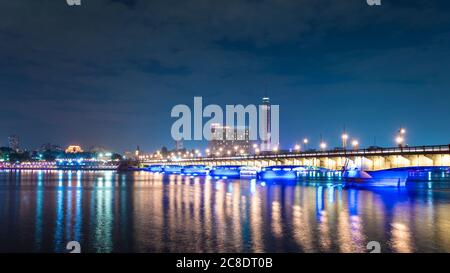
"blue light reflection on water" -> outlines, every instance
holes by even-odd
[[[0,171],[0,251],[27,252],[31,251],[64,252],[67,241],[78,240],[86,252],[318,252],[363,252],[368,241],[381,241],[384,252],[450,252],[450,182],[417,182],[414,187],[399,189],[378,188],[373,190],[348,189],[334,184],[329,180],[308,182],[259,181],[255,180],[228,180],[199,177],[153,174],[146,172],[125,173],[105,172],[37,171]]]

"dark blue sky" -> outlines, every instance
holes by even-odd
[[[144,150],[155,149],[163,145],[172,146],[170,109],[178,103],[192,105],[194,96],[203,96],[205,104],[258,104],[267,85],[272,102],[280,105],[280,137],[282,146],[288,147],[307,135],[313,144],[318,144],[320,133],[331,146],[337,146],[344,124],[351,136],[359,139],[363,146],[373,145],[392,146],[396,129],[404,125],[408,130],[407,142],[411,145],[450,144],[450,1],[383,0],[380,7],[368,6],[365,0],[272,0],[183,1],[179,0],[82,0],[82,7],[68,7],[64,0],[0,0],[0,91],[2,102],[0,109],[0,145],[7,145],[7,135],[18,134],[24,147],[35,148],[46,142],[63,145],[78,143],[84,146],[99,145],[122,152],[140,145]]]

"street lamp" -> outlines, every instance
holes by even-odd
[[[396,138],[396,142],[400,148],[401,147],[403,146],[405,142],[405,138],[406,130],[405,128],[400,128],[398,132],[398,134]]]
[[[353,140],[352,142],[352,146],[355,150],[358,149],[359,143],[357,140]]]
[[[273,152],[278,152],[279,149],[278,146],[274,146],[276,147],[273,147]]]
[[[346,149],[347,143],[348,138],[349,138],[348,134],[344,133],[343,135],[342,133],[341,139],[342,137],[342,141],[343,149]]]
[[[306,149],[308,142],[309,144],[309,140],[306,138],[304,138],[303,143],[305,148],[303,149],[307,150],[307,147]]]
[[[298,150],[299,152],[301,148],[299,144],[297,144],[294,146],[294,150],[298,152]]]
[[[320,144],[320,148],[323,150],[325,150],[327,148],[327,144],[325,142],[321,142]]]
[[[398,136],[397,135],[396,142],[400,147],[402,146],[404,142],[404,138],[402,136]]]

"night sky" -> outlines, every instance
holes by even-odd
[[[259,104],[266,89],[272,103],[280,105],[280,138],[282,147],[287,148],[307,135],[313,147],[319,143],[321,134],[331,147],[338,146],[344,125],[352,138],[357,137],[363,146],[393,146],[395,133],[401,125],[407,128],[408,145],[450,144],[450,1],[382,0],[382,7],[368,6],[365,0],[228,0],[224,1],[212,0],[82,0],[81,7],[69,7],[64,0],[0,0],[0,146],[6,146],[10,134],[19,135],[22,147],[35,148],[47,142],[64,146],[74,143],[86,147],[98,145],[120,152],[135,149],[137,144],[145,151],[163,146],[173,147],[170,130],[175,119],[170,117],[171,108],[177,104],[193,105],[193,96],[203,96],[204,104]],[[203,143],[191,142],[184,144],[190,148]]]

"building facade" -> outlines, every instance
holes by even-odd
[[[223,155],[227,155],[250,154],[251,144],[249,136],[249,131],[248,127],[236,127],[224,126],[217,123],[211,124],[211,140],[209,144],[209,149],[211,154],[216,156]]]
[[[261,119],[263,122],[259,124],[263,127],[261,129],[260,127],[261,135],[261,142],[260,149],[263,153],[264,152],[272,151],[273,147],[272,148],[271,131],[271,109],[270,100],[267,96],[263,98],[262,105],[262,109],[261,113],[262,117]]]
[[[9,148],[10,148],[14,151],[18,152],[20,147],[19,144],[19,140],[18,136],[14,135],[12,135],[8,137]]]

